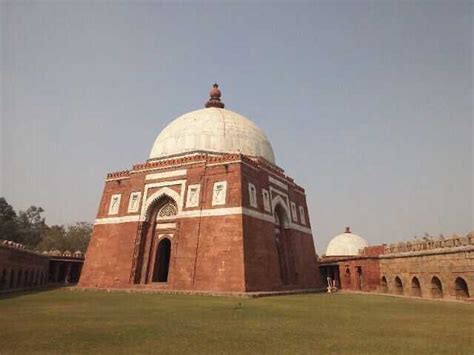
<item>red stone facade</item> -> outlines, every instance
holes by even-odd
[[[358,256],[326,257],[322,258],[319,268],[323,278],[329,277],[336,282],[336,287],[344,290],[359,291],[374,291],[378,290],[380,283],[380,278],[379,255],[384,254],[384,245],[367,247],[361,250]]]
[[[197,153],[177,158],[135,165],[132,170],[108,175],[79,285],[83,287],[114,288],[148,288],[168,290],[186,290],[216,292],[245,292],[272,291],[315,288],[321,285],[316,268],[316,257],[304,191],[278,168],[262,159],[253,158],[240,154],[218,154]]]
[[[339,262],[339,271],[341,286],[342,289],[368,291],[376,291],[380,283],[380,271],[378,258],[374,257],[363,257],[361,258],[357,258],[345,260]]]

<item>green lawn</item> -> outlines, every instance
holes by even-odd
[[[312,294],[249,299],[218,297],[132,293],[113,293],[70,290],[51,290],[42,292],[0,296],[0,354],[21,353],[106,353],[124,354],[160,352],[165,353],[332,353],[383,354],[387,353],[414,354],[426,353],[474,354],[474,305],[355,294]]]

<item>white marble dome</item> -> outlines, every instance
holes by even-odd
[[[237,113],[218,107],[210,107],[187,113],[179,117],[166,126],[156,139],[152,148],[149,159],[157,159],[189,152],[200,151],[223,153],[239,153],[262,158],[275,165],[274,152],[269,141],[263,132],[249,119]]]
[[[326,250],[325,256],[354,256],[359,254],[359,250],[364,248],[368,246],[368,243],[361,237],[352,233],[348,227],[345,233],[340,234],[336,236],[330,241]]]

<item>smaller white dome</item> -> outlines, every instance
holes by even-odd
[[[364,248],[368,246],[368,243],[361,237],[355,234],[351,233],[350,229],[346,227],[346,232],[338,235],[333,238],[329,243],[327,248],[325,256],[354,256],[359,254],[359,250]]]

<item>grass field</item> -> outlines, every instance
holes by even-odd
[[[355,294],[312,294],[249,299],[199,296],[114,293],[60,290],[51,290],[35,293],[0,296],[0,354],[19,353],[110,353],[121,354],[144,353],[289,353],[330,353],[383,354],[387,353],[410,354],[474,354],[474,305]]]

